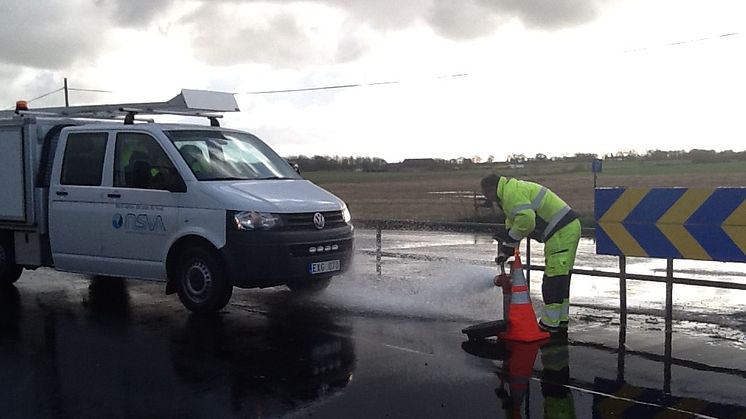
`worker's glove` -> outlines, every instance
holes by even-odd
[[[517,243],[500,242],[498,245],[498,249],[497,256],[495,260],[498,265],[502,265],[507,261],[509,257],[513,256],[515,253],[515,247],[519,244]]]

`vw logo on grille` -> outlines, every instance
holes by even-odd
[[[320,230],[324,228],[325,224],[325,219],[323,215],[323,214],[317,212],[317,213],[314,214],[313,219],[314,224],[316,228]]]

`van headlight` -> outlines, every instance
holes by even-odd
[[[351,214],[347,206],[345,206],[342,211],[342,216],[343,220],[345,223],[349,223],[351,220]]]
[[[237,230],[247,230],[251,231],[256,230],[267,230],[282,227],[282,220],[279,214],[267,213],[251,211],[244,211],[242,212],[236,212],[233,217]]]

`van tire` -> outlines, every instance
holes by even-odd
[[[176,283],[176,287],[179,298],[184,306],[194,313],[212,313],[223,309],[232,296],[233,288],[227,277],[225,270],[219,258],[213,250],[202,247],[194,247],[185,250],[179,259]]]
[[[24,267],[16,264],[14,255],[12,242],[9,240],[4,240],[0,237],[0,286],[6,286],[15,283],[20,277]]]
[[[306,278],[302,280],[298,280],[292,281],[287,283],[287,287],[291,290],[295,292],[309,294],[314,294],[319,293],[323,291],[330,285],[332,277],[326,277],[324,278]]]

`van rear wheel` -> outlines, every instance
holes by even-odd
[[[23,271],[23,267],[15,263],[14,258],[12,244],[10,241],[0,239],[0,286],[6,286],[15,283],[20,277]]]
[[[201,247],[187,249],[180,258],[178,273],[176,284],[177,292],[182,303],[191,311],[197,313],[210,313],[218,311],[225,307],[232,295],[233,287],[226,276],[224,268],[214,251]]]

